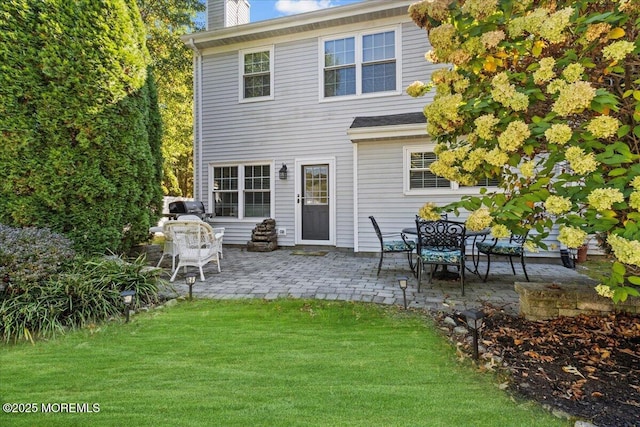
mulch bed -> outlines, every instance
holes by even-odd
[[[605,316],[591,316],[563,317],[546,321],[528,321],[520,317],[514,317],[487,305],[484,310],[487,315],[480,339],[480,358],[478,365],[480,369],[507,373],[504,386],[518,396],[534,400],[558,413],[564,413],[576,418],[590,421],[599,426],[640,426],[640,315],[612,314]],[[436,314],[436,320],[448,336],[458,346],[460,354],[468,357],[472,352],[469,336],[456,332],[452,320],[458,325],[464,326],[462,315]]]

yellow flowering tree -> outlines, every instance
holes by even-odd
[[[433,73],[430,83],[415,82],[406,91],[413,97],[422,96],[435,87],[434,101],[424,108],[428,132],[438,143],[435,150],[438,158],[431,167],[433,173],[466,185],[473,184],[484,178],[498,178],[503,191],[467,197],[444,208],[448,211],[465,209],[471,212],[467,225],[471,228],[491,226],[497,234],[504,234],[505,228],[519,233],[531,228],[529,246],[545,247],[544,241],[554,224],[560,228],[559,242],[571,248],[583,245],[587,234],[598,233],[607,237],[606,241],[616,259],[610,279],[598,287],[600,293],[618,301],[639,293],[640,269],[640,0],[539,0],[426,0],[411,5],[408,13],[419,27],[426,29],[433,50],[424,55],[428,61],[443,64],[443,68]]]

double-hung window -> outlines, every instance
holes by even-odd
[[[267,218],[272,216],[272,164],[245,164],[244,165],[212,166],[211,171],[213,180],[212,185],[212,192],[214,211],[217,217],[244,218]]]
[[[425,146],[405,147],[404,152],[405,194],[425,194],[433,192],[435,190],[448,190],[452,189],[452,182],[446,179],[433,174],[430,170],[431,164],[437,159],[437,155],[433,151],[434,145]]]
[[[477,191],[478,187],[494,187],[498,185],[498,180],[485,178],[474,186],[463,186],[454,181],[450,181],[434,174],[430,170],[430,166],[438,157],[433,151],[435,144],[428,144],[420,146],[404,146],[404,194],[445,194],[451,190],[476,189],[471,191]]]
[[[240,67],[241,71],[240,88],[240,97],[241,101],[255,101],[273,99],[273,56],[274,51],[273,46],[269,47],[240,51]]]
[[[322,78],[321,98],[327,99],[367,94],[388,93],[396,93],[400,87],[398,66],[399,62],[398,53],[400,44],[399,39],[399,29],[394,28],[373,32],[363,33],[337,38],[328,38],[321,40],[322,65]]]
[[[362,38],[362,93],[385,92],[396,90],[396,64],[395,31],[387,31],[387,32],[365,35]]]

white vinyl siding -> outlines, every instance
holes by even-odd
[[[228,165],[274,163],[276,179],[272,183],[272,216],[276,221],[276,227],[286,229],[286,235],[278,235],[278,246],[293,246],[295,242],[296,171],[295,162],[300,159],[335,158],[335,246],[343,248],[354,248],[353,145],[346,133],[355,117],[405,113],[421,111],[432,95],[416,99],[405,94],[400,90],[416,80],[425,79],[438,64],[424,63],[424,52],[430,50],[425,32],[403,17],[407,21],[400,26],[404,43],[396,46],[410,72],[397,72],[401,80],[398,93],[385,93],[384,103],[376,96],[358,96],[344,102],[319,102],[317,92],[322,85],[322,64],[318,64],[319,35],[274,43],[273,55],[274,100],[267,102],[238,102],[238,80],[243,75],[238,51],[255,51],[269,44],[272,40],[262,40],[254,46],[247,43],[234,50],[228,49],[222,52],[208,51],[203,56],[202,117],[202,158],[203,170],[196,172],[195,194],[207,204],[209,212],[214,212],[213,183],[207,165],[223,166]],[[217,226],[225,227],[225,244],[246,244],[257,222],[254,218],[224,217],[217,216],[214,221]],[[402,193],[402,148],[392,166],[400,178],[399,185],[393,191]],[[384,32],[394,26],[390,21],[374,27],[368,26],[368,34]],[[288,168],[288,180],[277,179],[277,171],[284,162]],[[354,27],[332,29],[338,40],[340,34],[355,34]],[[414,206],[404,213],[410,218]],[[391,191],[384,186],[383,192]]]
[[[267,100],[273,100],[274,64],[274,48],[272,46],[265,48],[259,48],[240,51],[240,68],[242,75],[240,79],[240,100],[244,102]]]
[[[322,68],[320,72],[322,78],[320,90],[320,100],[346,99],[364,95],[392,94],[401,92],[401,44],[400,27],[372,30],[339,37],[328,37],[320,39],[320,63]]]

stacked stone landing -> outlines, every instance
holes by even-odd
[[[256,225],[252,232],[251,240],[247,244],[247,251],[254,252],[269,252],[278,249],[277,239],[276,221],[270,218],[265,220],[261,223]]]

